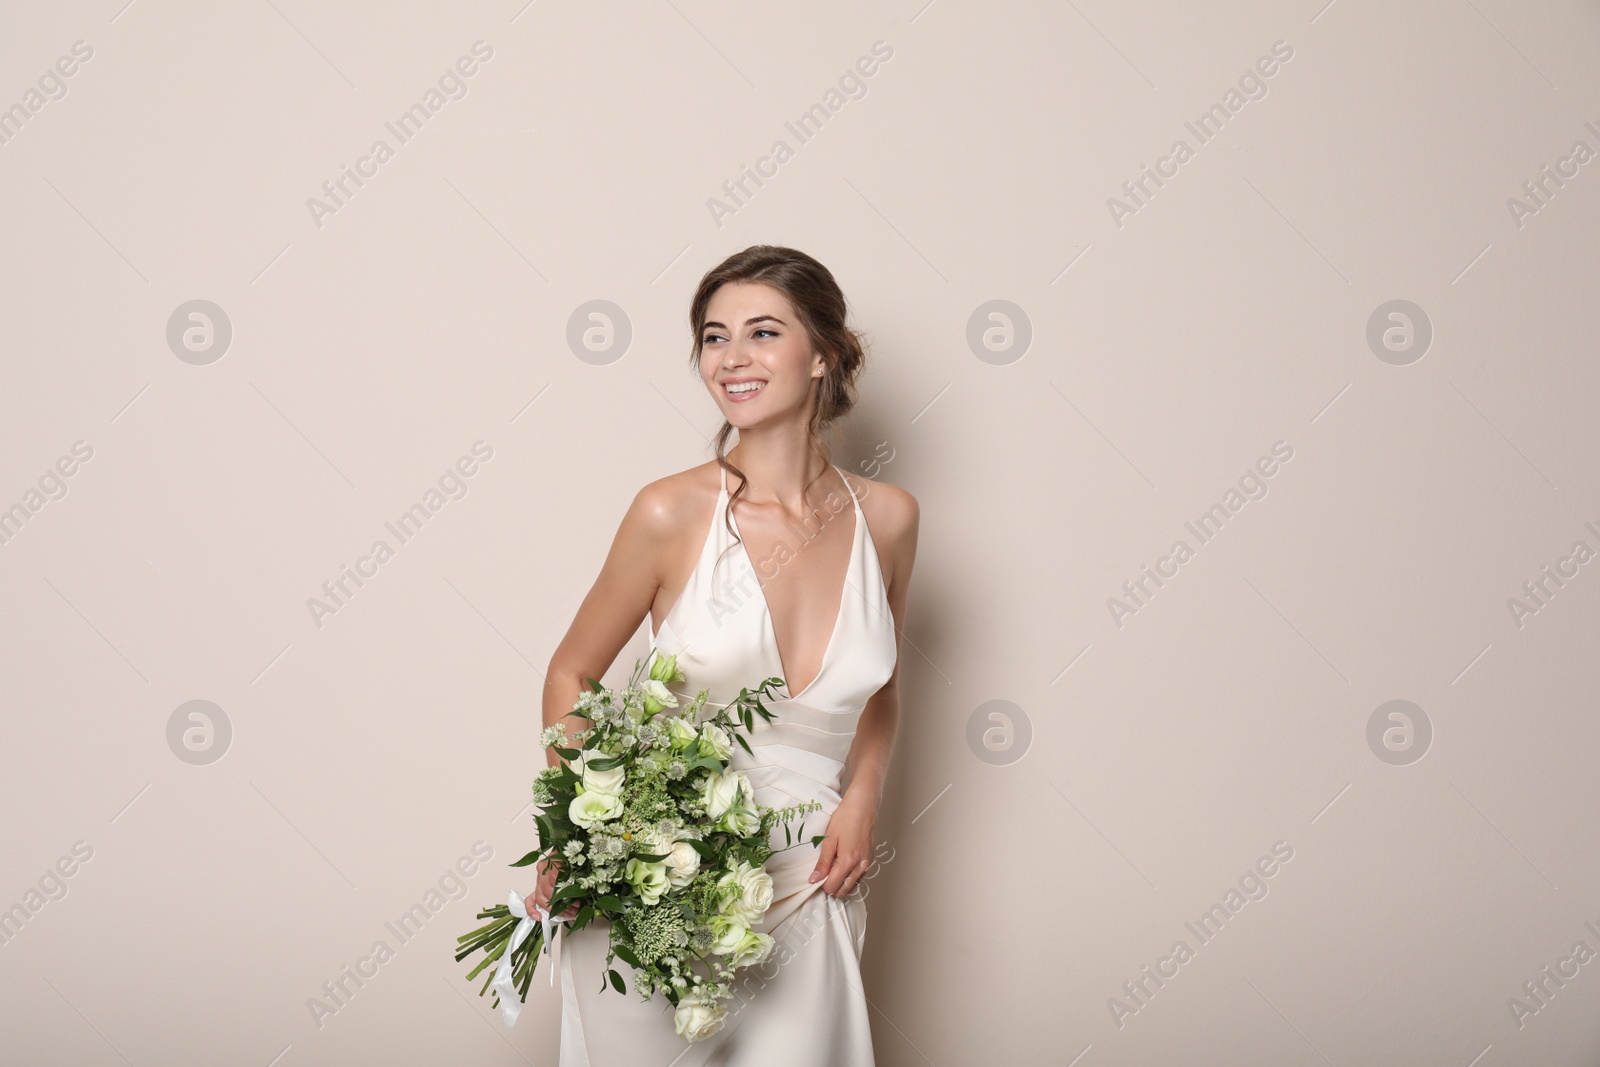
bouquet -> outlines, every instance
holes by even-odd
[[[540,847],[511,865],[521,867],[543,860],[556,860],[558,873],[547,912],[536,920],[525,912],[522,896],[512,890],[507,904],[483,908],[476,917],[490,922],[458,938],[457,962],[479,950],[485,955],[466,977],[470,980],[490,966],[499,965],[478,993],[484,995],[492,981],[510,1027],[526,996],[541,947],[549,946],[553,917],[577,903],[571,930],[601,919],[611,924],[603,983],[625,994],[624,977],[610,965],[617,958],[633,967],[635,988],[644,1000],[658,992],[675,1007],[675,1030],[690,1043],[711,1036],[723,1026],[736,969],[765,961],[774,947],[772,936],[755,931],[772,900],[772,878],[763,868],[769,856],[792,847],[790,822],[821,808],[817,801],[778,809],[756,804],[748,776],[729,766],[734,742],[751,752],[743,733],[752,730],[756,714],[770,722],[775,716],[763,703],[781,678],[769,678],[702,722],[697,720],[710,692],[703,689],[683,708],[666,683],[685,680],[674,657],[652,652],[647,678],[638,660],[626,687],[612,691],[592,679],[568,715],[588,723],[568,737],[568,724],[560,721],[542,731],[541,745],[554,748],[562,760],[535,776],[533,788]],[[771,832],[783,824],[785,849],[771,848]]]

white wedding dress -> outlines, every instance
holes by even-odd
[[[618,958],[613,965],[627,981],[628,992],[602,991],[609,930],[602,922],[556,939],[563,998],[560,1067],[870,1067],[874,1062],[868,1006],[858,967],[866,930],[865,894],[858,890],[842,901],[808,880],[819,853],[808,837],[823,833],[840,797],[841,777],[863,707],[893,674],[899,647],[876,549],[853,486],[854,538],[837,617],[818,675],[801,692],[766,701],[776,718],[768,724],[758,716],[749,739],[754,756],[735,744],[731,764],[749,774],[758,803],[777,808],[817,799],[822,809],[790,825],[800,846],[773,855],[766,866],[774,881],[772,906],[757,930],[772,934],[776,943],[767,962],[740,969],[725,1026],[710,1038],[691,1044],[676,1034],[672,1006],[660,995],[642,1001],[633,987],[632,968]],[[768,605],[743,543],[722,556],[734,541],[723,522],[729,499],[726,469],[705,542],[685,589],[658,628],[653,647],[676,656],[687,680],[670,686],[685,704],[702,688],[709,690],[708,715],[768,677],[785,677]],[[773,833],[773,849],[785,847],[781,826]]]

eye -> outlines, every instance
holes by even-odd
[[[767,328],[761,328],[756,331],[756,337],[764,333],[773,336],[777,336],[777,332]]]

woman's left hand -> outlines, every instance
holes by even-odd
[[[824,840],[819,849],[818,863],[809,879],[812,883],[825,878],[822,891],[839,898],[851,894],[872,863],[876,807],[846,795],[831,815]]]

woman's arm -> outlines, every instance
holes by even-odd
[[[587,685],[585,678],[600,679],[647,615],[662,581],[662,563],[671,553],[681,556],[688,550],[677,544],[690,526],[680,512],[685,509],[684,493],[672,491],[667,478],[641,488],[625,514],[599,575],[580,606],[566,634],[551,657],[542,695],[542,726],[565,722],[570,735],[585,726],[581,720],[569,716],[574,703]],[[560,760],[552,747],[545,750],[547,764],[553,766]]]
[[[832,818],[811,881],[826,878],[823,890],[837,896],[847,895],[870,864],[874,845],[873,832],[886,781],[901,710],[899,687],[900,656],[888,681],[869,699],[858,720],[856,733],[847,761],[849,782]],[[886,483],[875,483],[872,490],[885,498],[880,513],[881,532],[873,536],[890,547],[887,594],[897,636],[903,631],[907,596],[916,550],[920,516],[919,504],[910,493]]]
[[[844,796],[876,810],[881,802],[900,713],[899,685],[901,657],[897,656],[896,663],[889,679],[868,701],[858,721],[856,736],[848,758],[849,780]],[[920,515],[918,503],[910,493],[881,482],[872,488],[884,496],[887,540],[890,546],[888,600],[898,641],[904,626],[907,595],[916,552]]]
[[[542,726],[565,722],[571,735],[586,724],[567,716],[589,678],[600,679],[649,611],[661,581],[661,562],[673,553],[679,553],[686,520],[682,514],[685,493],[674,492],[665,478],[641,488],[624,517],[600,573],[552,657],[543,686]],[[531,915],[547,907],[558,873],[556,860],[541,860],[537,866],[538,876],[535,890],[525,898],[525,907]],[[548,766],[555,766],[560,758],[552,746],[544,750]],[[569,918],[577,913],[576,902],[562,913]]]

